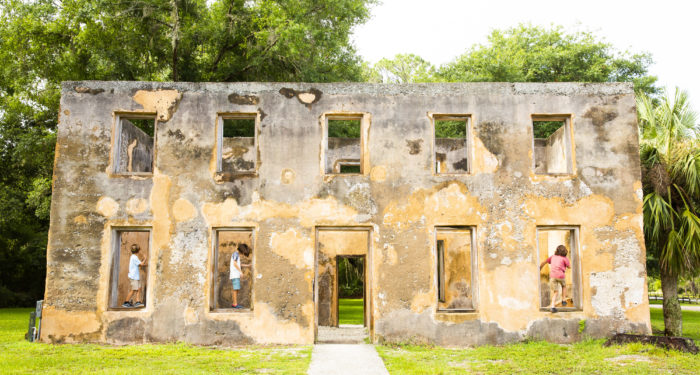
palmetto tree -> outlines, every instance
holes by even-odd
[[[666,335],[678,336],[682,334],[682,317],[677,295],[679,276],[691,273],[700,263],[700,162],[700,128],[697,123],[698,115],[689,108],[687,93],[676,89],[674,97],[668,94],[656,103],[642,94],[637,100],[637,106],[640,128],[640,153],[643,173],[644,199],[644,231],[647,250],[654,253],[659,261],[663,298],[663,307],[665,330]]]

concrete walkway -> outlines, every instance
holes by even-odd
[[[684,311],[695,311],[700,312],[700,306],[687,306],[681,305],[681,310]],[[650,308],[661,309],[664,307],[661,305],[656,305],[650,304]]]
[[[318,330],[316,343],[320,344],[360,344],[365,343],[365,340],[368,336],[366,328],[361,325],[341,325],[338,327],[333,327],[319,326]]]
[[[373,346],[368,344],[318,344],[313,347],[311,363],[308,372],[309,375],[339,375],[348,374],[387,375],[389,374],[385,367],[383,362]]]

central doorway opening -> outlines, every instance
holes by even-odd
[[[371,286],[369,277],[371,268],[369,263],[370,229],[365,227],[317,227],[316,238],[316,260],[314,289],[316,312],[316,343],[363,343],[372,330],[371,307]]]
[[[365,256],[337,256],[336,260],[337,270],[336,276],[337,280],[337,309],[338,323],[339,327],[348,326],[366,326],[364,316],[365,318]]]

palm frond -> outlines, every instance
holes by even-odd
[[[700,150],[698,137],[700,130],[697,125],[698,115],[690,108],[687,92],[676,89],[674,95],[668,94],[656,103],[641,94],[637,100],[638,117],[640,125],[640,156],[642,165],[644,190],[646,194],[643,203],[645,240],[650,251],[657,253],[660,266],[665,271],[679,276],[693,271],[700,263],[700,219],[698,219],[697,208],[700,204]]]
[[[684,209],[681,214],[676,216],[677,222],[668,233],[665,245],[662,249],[660,256],[660,265],[678,275],[686,273],[686,271],[695,269],[700,263],[700,218],[695,214],[691,210],[684,200]]]
[[[644,197],[643,205],[644,215],[644,231],[647,242],[656,248],[664,243],[663,239],[668,231],[673,229],[674,224],[675,212],[670,203],[666,201],[662,195],[656,192],[651,192]]]
[[[689,198],[700,203],[700,148],[697,144],[691,145],[678,149],[670,168],[669,173],[674,183],[682,187],[683,191],[689,195]]]
[[[700,264],[700,218],[690,210],[690,209],[687,205],[686,208],[680,216],[679,220],[680,224],[679,229],[679,236],[683,239],[682,250],[683,254],[685,254],[686,262],[684,265],[686,269],[693,269]]]
[[[675,230],[672,230],[668,232],[666,243],[660,255],[660,266],[665,269],[676,275],[680,275],[685,266],[688,262],[685,255],[682,250],[683,240],[679,232]]]
[[[651,98],[643,94],[639,94],[636,99],[637,108],[639,125],[640,137],[643,140],[650,140],[656,138],[655,134],[651,134],[656,130],[656,119],[654,113],[654,107]]]

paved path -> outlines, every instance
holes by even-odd
[[[318,344],[313,347],[311,363],[308,372],[309,375],[341,375],[346,374],[389,375],[382,360],[377,353],[373,345],[365,344]]]
[[[681,310],[684,311],[695,311],[700,312],[700,306],[687,306],[681,305]],[[650,304],[650,308],[662,309],[663,307],[662,305],[658,305]]]
[[[318,328],[317,343],[322,344],[360,344],[365,343],[364,339],[368,337],[366,328],[361,325],[341,325],[338,327],[333,327],[319,326]]]

